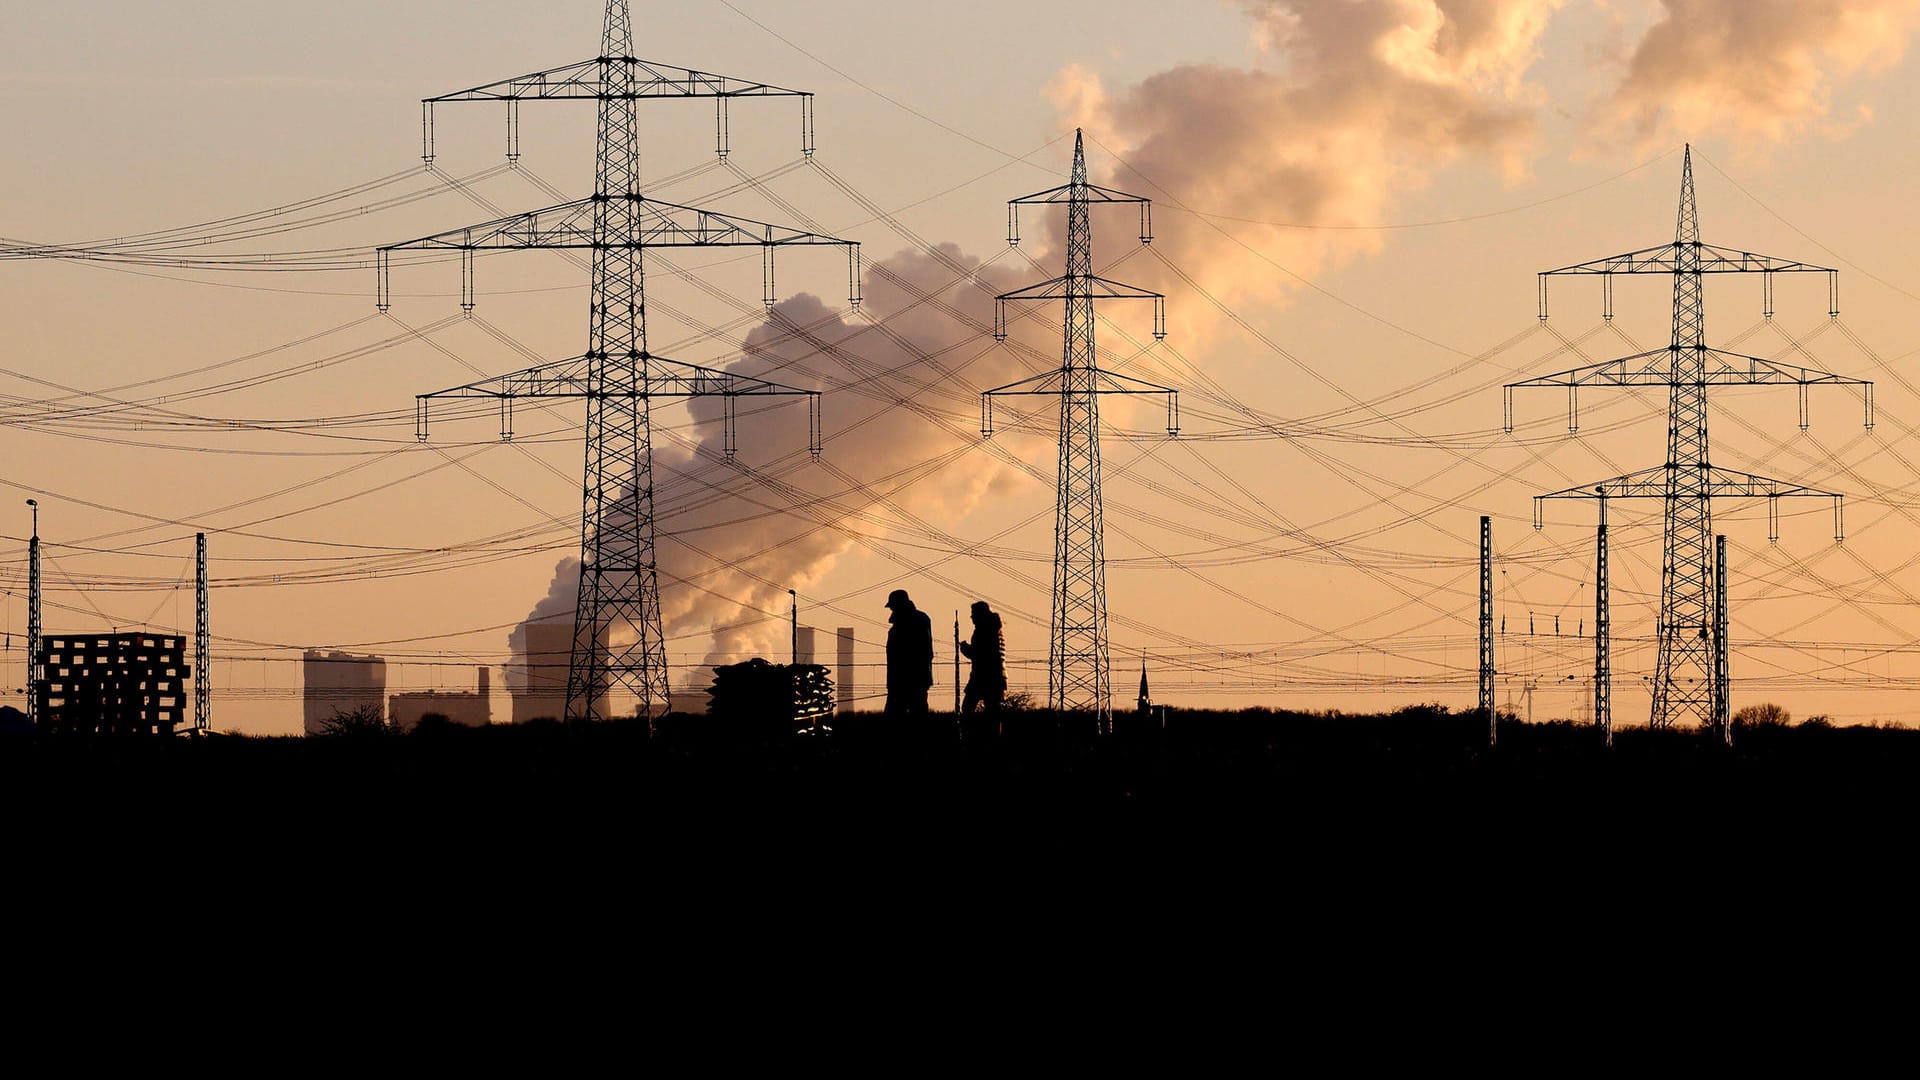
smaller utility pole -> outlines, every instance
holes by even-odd
[[[1603,485],[1596,488],[1599,511],[1596,552],[1595,605],[1596,622],[1594,682],[1593,689],[1594,722],[1599,728],[1604,746],[1612,746],[1610,687],[1610,628],[1608,550],[1608,527],[1606,513],[1606,489]]]
[[[789,589],[791,606],[790,621],[790,664],[798,665],[798,634],[797,611],[797,590]]]
[[[1715,540],[1715,616],[1714,649],[1714,725],[1722,745],[1731,746],[1728,622],[1729,618],[1727,556],[1725,534],[1717,534]]]
[[[37,724],[39,688],[41,680],[40,664],[42,629],[42,579],[40,543],[37,527],[37,500],[29,498],[26,503],[32,510],[33,522],[29,548],[29,602],[27,656],[27,710],[29,722]]]
[[[958,610],[956,609],[953,622],[954,646],[954,711],[956,715],[960,713],[962,705],[960,675],[960,661],[961,657],[960,642],[960,628]]]
[[[205,533],[196,533],[196,654],[193,675],[195,687],[195,731],[199,736],[208,733],[210,720],[210,648],[208,610],[208,572],[207,539]]]
[[[1497,745],[1497,724],[1494,699],[1494,670],[1490,516],[1481,516],[1480,521],[1480,561],[1479,662],[1478,707],[1485,714],[1488,724],[1488,746]]]

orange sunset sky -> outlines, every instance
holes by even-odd
[[[1593,505],[1551,502],[1536,532],[1530,496],[1659,464],[1665,444],[1665,396],[1626,389],[1583,393],[1577,435],[1558,391],[1521,392],[1512,434],[1503,431],[1502,384],[1666,344],[1672,280],[1620,278],[1607,323],[1597,282],[1556,280],[1548,322],[1536,317],[1536,272],[1672,240],[1683,144],[1692,144],[1703,240],[1840,269],[1840,318],[1829,319],[1825,277],[1781,278],[1768,321],[1757,276],[1715,278],[1706,287],[1710,344],[1875,381],[1874,429],[1853,390],[1815,388],[1805,432],[1792,388],[1715,391],[1713,463],[1846,493],[1844,544],[1825,500],[1783,505],[1776,544],[1763,505],[1715,504],[1730,549],[1734,708],[1767,700],[1843,723],[1920,721],[1920,441],[1920,272],[1909,200],[1920,108],[1911,50],[1920,4],[1886,0],[1313,0],[906,3],[633,0],[640,57],[816,92],[817,156],[801,157],[799,109],[784,98],[733,106],[728,158],[716,159],[710,101],[642,104],[647,195],[862,241],[865,303],[848,310],[845,261],[829,250],[780,253],[780,312],[840,343],[835,356],[804,351],[769,328],[756,250],[649,253],[649,346],[660,355],[774,377],[825,392],[826,453],[810,461],[804,405],[743,410],[739,457],[724,459],[716,408],[665,404],[654,413],[662,598],[674,690],[704,687],[700,665],[786,652],[789,588],[807,626],[855,626],[863,664],[878,664],[889,589],[907,588],[936,622],[936,705],[951,696],[951,613],[982,597],[1004,612],[1013,687],[1045,694],[1056,415],[1011,408],[983,441],[977,393],[1059,363],[1060,308],[1035,307],[996,345],[990,296],[1060,273],[1057,220],[1023,214],[1021,245],[1006,244],[1006,200],[1064,182],[1077,125],[1096,181],[1155,199],[1150,248],[1130,208],[1095,211],[1094,263],[1104,275],[1167,293],[1170,335],[1156,344],[1144,304],[1101,307],[1102,364],[1182,391],[1178,440],[1152,402],[1104,404],[1108,578],[1116,690],[1127,700],[1144,657],[1163,703],[1363,710],[1421,701],[1474,704],[1477,518],[1493,516],[1500,702],[1537,718],[1580,717],[1592,658]],[[22,703],[30,497],[40,502],[49,631],[193,628],[193,533],[211,534],[214,727],[269,734],[299,731],[300,651],[339,647],[389,657],[389,689],[472,688],[474,665],[508,666],[509,638],[580,544],[581,406],[521,407],[511,444],[488,409],[446,409],[417,442],[413,396],[584,350],[588,275],[555,252],[482,256],[473,317],[461,316],[457,261],[397,261],[391,312],[375,311],[371,248],[585,195],[592,189],[593,107],[584,101],[523,104],[519,167],[507,167],[503,107],[447,104],[438,111],[435,170],[420,165],[419,99],[595,56],[603,0],[89,4],[15,0],[0,10],[0,495],[6,699]],[[1655,505],[1612,505],[1616,723],[1646,723],[1662,533]]]

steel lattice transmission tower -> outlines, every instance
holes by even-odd
[[[1672,243],[1551,270],[1540,274],[1540,319],[1547,319],[1547,277],[1559,275],[1597,275],[1603,279],[1604,318],[1612,318],[1612,274],[1667,274],[1673,277],[1672,341],[1667,347],[1506,386],[1506,428],[1512,431],[1512,391],[1519,387],[1559,386],[1569,390],[1569,431],[1578,431],[1577,394],[1582,386],[1666,387],[1669,399],[1667,453],[1662,466],[1535,497],[1535,526],[1541,526],[1541,500],[1559,498],[1657,499],[1662,501],[1664,525],[1662,587],[1651,723],[1663,729],[1689,717],[1726,735],[1719,704],[1726,700],[1716,653],[1712,500],[1717,497],[1763,497],[1769,499],[1770,539],[1777,540],[1777,500],[1786,497],[1825,497],[1835,501],[1835,541],[1842,540],[1840,495],[1711,465],[1708,436],[1708,388],[1733,385],[1794,385],[1801,389],[1801,429],[1808,425],[1807,388],[1819,384],[1863,387],[1867,428],[1872,426],[1871,382],[1710,348],[1705,341],[1703,279],[1705,274],[1762,273],[1765,316],[1771,320],[1773,273],[1827,273],[1830,317],[1837,317],[1837,270],[1700,242],[1690,147],[1684,156],[1676,235]]]
[[[1151,244],[1150,200],[1094,185],[1088,182],[1082,137],[1077,130],[1070,183],[1010,201],[1010,244],[1018,244],[1018,206],[1065,203],[1068,210],[1066,275],[996,297],[995,338],[1005,340],[1007,302],[1061,300],[1065,305],[1063,358],[1059,369],[983,392],[983,436],[993,435],[992,400],[999,396],[1027,395],[1057,397],[1060,405],[1054,575],[1049,664],[1049,706],[1058,711],[1092,712],[1102,732],[1111,726],[1111,687],[1102,508],[1098,399],[1103,394],[1166,394],[1169,435],[1178,434],[1177,391],[1098,368],[1095,344],[1095,299],[1151,299],[1154,303],[1154,338],[1165,338],[1165,296],[1106,279],[1093,274],[1090,206],[1094,203],[1137,204],[1140,208],[1140,243]]]
[[[584,398],[587,402],[580,580],[567,688],[567,720],[597,719],[611,688],[633,693],[646,716],[668,704],[668,685],[657,581],[650,407],[654,400],[718,395],[723,399],[724,450],[734,452],[734,397],[802,394],[810,399],[810,451],[820,452],[818,393],[653,355],[647,352],[643,250],[650,247],[762,246],[765,303],[774,304],[773,248],[796,245],[838,245],[848,249],[851,304],[859,304],[859,247],[851,242],[736,216],[644,198],[641,191],[638,101],[649,98],[715,98],[718,154],[726,156],[727,105],[733,97],[798,97],[804,154],[812,155],[812,94],[634,58],[628,0],[608,0],[600,54],[593,59],[423,101],[423,158],[431,169],[434,154],[432,107],[439,102],[504,101],[508,111],[508,158],[518,159],[518,106],[522,100],[578,99],[598,103],[595,193],[587,198],[380,248],[377,303],[384,312],[390,303],[389,254],[399,250],[459,251],[462,265],[462,307],[473,308],[473,253],[485,250],[588,249],[591,253],[591,298],[588,348],[585,355],[418,397],[419,436],[426,438],[427,401],[442,398],[487,398],[499,400],[502,439],[511,439],[513,402],[518,398]],[[614,632],[621,625],[631,628],[630,641]]]

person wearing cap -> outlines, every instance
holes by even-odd
[[[933,650],[930,618],[915,606],[905,590],[893,590],[885,605],[892,611],[886,645],[887,669],[886,715],[898,717],[925,717],[928,712],[927,696],[933,682]]]
[[[959,643],[962,653],[972,660],[971,672],[965,687],[964,701],[961,710],[964,724],[983,737],[991,733],[993,721],[983,724],[971,723],[976,705],[982,706],[989,717],[999,712],[1007,687],[1004,657],[1005,646],[1001,617],[984,601],[976,601],[971,606],[970,613],[974,628],[971,641]]]

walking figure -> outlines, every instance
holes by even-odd
[[[1004,655],[1005,647],[1001,616],[991,611],[986,601],[976,601],[971,606],[970,613],[974,628],[970,642],[962,642],[959,649],[973,662],[961,710],[963,718],[971,718],[979,704],[989,716],[999,713],[1007,688]]]
[[[930,617],[916,608],[905,590],[893,590],[885,604],[892,611],[886,645],[887,669],[887,694],[885,712],[889,717],[925,717],[928,713],[928,693],[933,683],[933,649]]]

